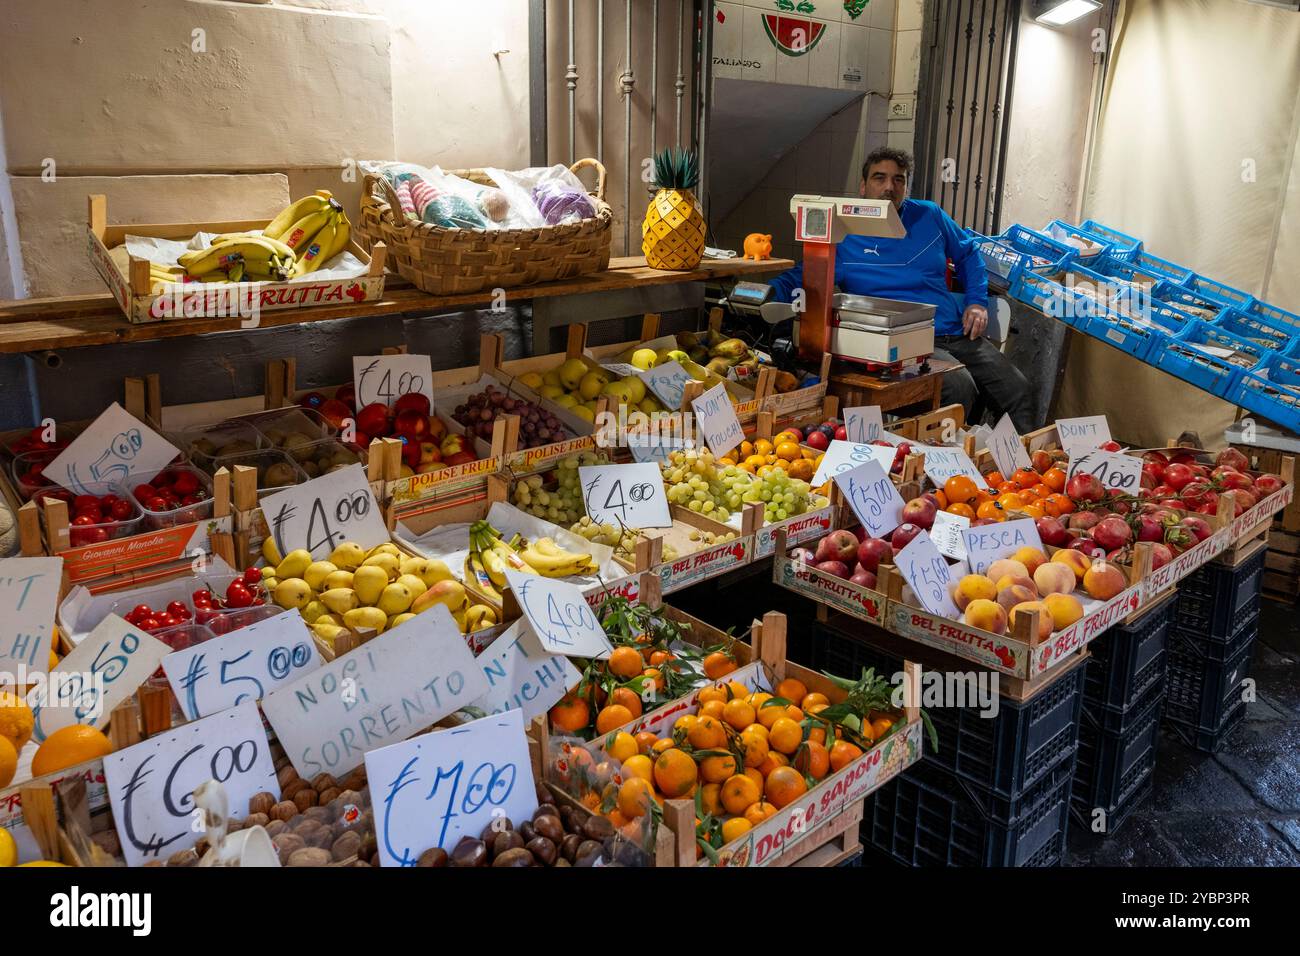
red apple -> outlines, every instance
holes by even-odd
[[[387,406],[382,403],[376,402],[363,407],[356,415],[356,427],[372,436],[387,436],[391,430]]]
[[[335,392],[334,399],[347,405],[350,410],[354,408],[356,400],[355,387],[351,382],[338,388]]]
[[[1076,473],[1068,482],[1066,488],[1066,495],[1076,501],[1083,501],[1094,502],[1102,500],[1105,496],[1105,489],[1101,482],[1096,476],[1083,473]]]
[[[472,451],[463,450],[450,455],[444,455],[443,464],[450,467],[478,460]]]
[[[853,533],[843,529],[838,529],[823,537],[819,543],[817,553],[819,560],[823,561],[832,560],[848,563],[854,562],[857,558],[859,551],[859,541]]]
[[[318,410],[322,417],[336,429],[343,429],[345,420],[353,418],[353,411],[347,404],[336,399],[328,399],[322,403]]]
[[[835,427],[834,440],[847,440],[847,435],[846,428],[843,424]]]
[[[300,407],[314,409],[319,409],[326,400],[326,397],[320,392],[314,391],[308,393],[301,397],[298,403]]]
[[[422,412],[416,409],[408,409],[397,412],[394,418],[393,425],[395,431],[421,438],[428,433],[429,423],[427,412]],[[415,396],[421,398],[424,396]]]
[[[909,522],[900,525],[893,532],[890,539],[890,543],[894,551],[900,551],[904,548],[924,530],[916,525]]]
[[[877,585],[877,574],[863,570],[854,573],[849,580],[853,583],[866,588],[875,589]]]
[[[815,566],[818,571],[829,574],[847,580],[850,576],[849,568],[844,562],[837,560],[826,560],[817,563]]]
[[[934,501],[925,497],[919,497],[906,502],[901,514],[903,522],[916,525],[928,531],[932,527],[938,509]]]
[[[431,404],[428,397],[420,393],[407,393],[398,397],[392,405],[392,410],[395,415],[399,415],[404,412],[409,410],[418,412],[421,416],[428,417],[431,409]]]
[[[1061,547],[1071,536],[1058,518],[1045,516],[1037,519],[1035,523],[1042,543],[1047,546]]]
[[[830,441],[825,434],[819,431],[812,431],[805,440],[805,444],[814,449],[821,451],[825,451],[828,447]]]
[[[867,572],[877,573],[880,562],[892,563],[894,552],[890,542],[883,539],[869,537],[860,544],[857,553],[857,560],[860,566]]]

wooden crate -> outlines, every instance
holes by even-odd
[[[1282,517],[1276,517],[1267,539],[1268,544],[1262,581],[1262,588],[1266,596],[1285,603],[1296,603],[1300,596],[1300,532],[1286,530]]]

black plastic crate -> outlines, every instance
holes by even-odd
[[[1123,733],[1109,733],[1084,723],[1081,728],[1078,754],[1075,767],[1072,800],[1076,819],[1090,830],[1093,811],[1098,808],[1106,812],[1108,833],[1116,832],[1116,814],[1126,809],[1136,793],[1154,773],[1159,734],[1160,718],[1165,696],[1159,695],[1153,699]]]
[[[1185,639],[1176,632],[1172,636],[1166,685],[1167,691],[1166,718],[1170,723],[1181,725],[1184,738],[1220,734],[1229,716],[1242,705],[1241,681],[1248,675],[1256,633],[1247,633],[1233,647],[1228,661],[1220,662],[1207,656],[1197,642]]]
[[[1222,663],[1238,654],[1242,645],[1253,640],[1258,632],[1260,617],[1260,604],[1258,598],[1252,601],[1248,609],[1252,612],[1246,619],[1235,623],[1236,628],[1230,638],[1225,640],[1206,636],[1199,632],[1187,630],[1177,626],[1170,629],[1169,646],[1180,648],[1183,653],[1193,653],[1199,657]]]
[[[867,798],[861,834],[867,844],[906,866],[1037,867],[1058,865],[1063,855],[1068,824],[1071,775],[1060,781],[1046,780],[1032,788],[1026,807],[1016,820],[1006,823],[989,818],[953,774],[922,761]]]
[[[1221,749],[1228,736],[1244,719],[1247,708],[1246,702],[1242,701],[1235,708],[1223,716],[1221,724],[1214,730],[1166,719],[1166,724],[1185,744],[1201,752],[1214,753]]]
[[[1035,784],[1064,759],[1073,755],[1076,748],[1086,668],[1079,666],[1057,678],[1023,704],[1000,696],[996,718],[983,717],[977,707],[926,708],[940,741],[937,754],[925,747],[925,757],[1003,801],[1019,801],[1026,789]],[[841,676],[859,676],[864,666],[890,675],[901,669],[902,661],[836,629],[824,626],[815,637],[817,668]],[[971,665],[971,672],[981,668]]]
[[[1090,657],[1086,665],[1087,673],[1084,687],[1085,709],[1108,708],[1123,711],[1137,703],[1165,675],[1164,651],[1176,601],[1167,600],[1130,625],[1113,628],[1089,644]]]
[[[1209,638],[1230,639],[1241,620],[1251,615],[1244,610],[1252,601],[1258,605],[1266,548],[1262,548],[1235,569],[1209,562],[1177,584],[1177,626],[1202,634]]]
[[[864,855],[863,851],[859,851],[854,855],[842,862],[836,865],[839,868],[858,868],[863,866],[863,859]]]
[[[1093,819],[1090,807],[1086,815],[1081,812],[1079,804],[1071,802],[1071,814],[1075,827],[1075,832],[1083,832],[1095,840],[1102,840],[1120,831],[1123,827],[1151,796],[1154,790],[1155,773],[1154,764],[1139,777],[1131,792],[1111,811],[1107,813],[1104,831],[1098,832],[1092,829]]]
[[[1128,708],[1107,708],[1094,706],[1085,698],[1081,717],[1080,736],[1089,731],[1099,731],[1114,734],[1124,734],[1131,730],[1135,722],[1141,719],[1154,702],[1164,700],[1166,695],[1167,655],[1163,653],[1159,660],[1161,666],[1160,679],[1147,690],[1138,701]]]

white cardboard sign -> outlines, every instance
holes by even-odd
[[[389,533],[362,466],[354,464],[265,497],[260,505],[281,556],[300,548],[308,549],[314,560],[323,560],[339,545],[346,541],[354,541],[363,548],[368,549],[389,540]]]
[[[104,411],[94,422],[52,461],[44,468],[45,477],[78,494],[104,494],[104,483],[125,483],[129,476],[133,482],[148,482],[181,453],[178,449],[115,402]]]
[[[603,658],[613,650],[606,635],[580,590],[574,585],[562,580],[505,569],[507,581],[532,629],[546,652],[572,657],[587,658]]]
[[[161,664],[186,718],[193,720],[238,705],[245,700],[260,700],[269,692],[317,668],[322,663],[310,631],[300,614],[288,611],[252,624],[226,635],[168,654]]]
[[[49,655],[62,574],[63,559],[59,557],[22,557],[0,559],[0,673],[10,673],[15,684],[18,680],[18,669],[23,666],[28,673],[48,673]]]
[[[959,561],[967,560],[967,554],[963,532],[970,527],[970,519],[944,511],[937,511],[930,533],[935,545],[942,554]]]
[[[195,806],[192,793],[200,785],[214,778],[225,787],[231,809],[245,807],[252,796],[263,791],[278,793],[278,786],[265,730],[256,704],[250,701],[234,708],[155,736],[103,758],[105,777],[115,825],[128,866],[138,866],[193,846],[204,835],[203,814]]]
[[[1018,468],[1031,468],[1031,460],[1009,416],[1005,413],[991,432],[987,446],[999,470],[1005,478],[1009,478]]]
[[[407,738],[482,696],[488,683],[446,606],[439,605],[423,612],[331,662],[267,694],[261,706],[298,773],[307,780],[325,771],[338,777],[361,765],[365,752]]]
[[[836,474],[834,480],[863,526],[872,537],[881,537],[898,527],[905,504],[889,477],[876,460],[870,460],[865,463]]]
[[[579,467],[579,479],[587,514],[595,523],[620,525],[632,528],[664,528],[672,525],[663,479],[658,465],[646,463],[583,466]]]
[[[423,851],[436,847],[451,849],[464,836],[477,836],[497,819],[528,820],[538,806],[521,711],[513,710],[367,752],[365,762],[373,802],[381,866],[414,867]]]
[[[847,441],[855,443],[864,444],[878,440],[884,440],[882,415],[879,406],[861,406],[844,409],[843,416]]]
[[[926,532],[922,531],[916,538],[895,555],[895,564],[924,608],[930,613],[955,619],[960,618],[960,612],[953,602],[948,590],[951,574],[948,563]]]
[[[353,363],[357,409],[376,402],[390,406],[404,394],[417,393],[429,398],[432,407],[435,398],[432,389],[432,372],[430,355],[402,354],[367,356],[353,356]]]
[[[1010,557],[1022,547],[1032,547],[1042,550],[1042,543],[1033,518],[1026,518],[969,528],[963,532],[964,542],[973,573],[984,574],[994,561]]]
[[[693,447],[693,443],[675,435],[661,433],[657,435],[649,433],[628,433],[628,447],[635,461],[660,464],[668,460],[669,455],[674,451]]]
[[[1055,423],[1060,446],[1068,452],[1077,449],[1081,451],[1093,450],[1112,439],[1106,415],[1062,419],[1058,419]]]
[[[488,683],[488,690],[474,705],[491,714],[497,714],[514,709],[521,710],[525,724],[547,711],[581,680],[581,674],[566,657],[545,652],[535,634],[521,619],[513,624],[480,653],[477,660]]]
[[[1141,486],[1143,459],[1131,455],[1094,450],[1080,453],[1077,452],[1071,455],[1067,471],[1067,480],[1079,472],[1096,476],[1107,490],[1134,495]]]
[[[132,625],[119,616],[109,614],[62,660],[47,682],[43,698],[32,705],[34,724],[32,738],[39,744],[58,729],[78,723],[93,727],[105,725],[113,708],[130,695],[155,672],[160,662],[171,650],[166,644]]]
[[[743,440],[744,434],[733,405],[724,385],[720,384],[705,392],[692,402],[697,427],[704,438],[704,443],[715,456],[725,456]]]
[[[963,475],[972,479],[978,487],[987,488],[987,484],[981,474],[963,450],[950,448],[926,447],[924,451],[924,472],[940,490],[948,479],[955,476]]]
[[[817,487],[839,474],[853,469],[869,461],[875,461],[887,474],[891,468],[897,453],[894,447],[865,444],[837,440],[830,443],[814,475],[811,485]]]
[[[694,380],[677,361],[668,361],[646,371],[637,371],[637,375],[666,408],[672,411],[680,410],[685,386]]]

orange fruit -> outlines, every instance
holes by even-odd
[[[768,777],[776,769],[790,765],[787,757],[784,755],[774,750],[770,750],[768,754],[756,769],[761,773],[764,778]]]
[[[0,787],[7,786],[12,780],[16,772],[18,759],[18,753],[13,744],[7,737],[0,737]]]
[[[647,679],[647,682],[652,682],[655,688],[660,691],[664,690],[666,686],[666,682],[660,670],[656,668],[650,667],[645,670],[642,676]]]
[[[809,709],[816,705],[828,705],[829,701],[826,695],[817,692],[813,692],[805,695],[802,701],[799,702],[799,706],[806,712],[813,712]]]
[[[715,700],[725,703],[730,699],[725,685],[715,685],[701,689],[697,695],[697,701],[702,704]]]
[[[1042,479],[1043,484],[1047,485],[1053,492],[1059,492],[1063,491],[1066,483],[1067,475],[1065,471],[1057,466],[1049,469],[1043,474]]]
[[[1042,504],[1036,503],[1031,504],[1027,504],[1022,510],[1024,514],[1035,519],[1044,517],[1046,513],[1045,508]]]
[[[618,809],[614,809],[607,814],[607,819],[615,826],[620,828],[628,823],[629,819]]]
[[[687,736],[692,747],[697,750],[717,749],[724,748],[727,742],[727,737],[724,725],[716,718],[707,715],[700,717],[688,732]]]
[[[738,774],[726,779],[722,786],[720,798],[726,812],[738,815],[743,814],[748,807],[761,799],[763,793],[757,783],[749,776]]]
[[[642,712],[642,700],[631,688],[616,688],[610,696],[609,703],[623,706],[632,714],[633,718],[641,716]]]
[[[752,805],[744,811],[744,817],[755,827],[769,818],[777,812],[777,808],[770,803],[760,800]]]
[[[548,716],[553,727],[562,730],[570,732],[576,732],[586,727],[590,720],[590,708],[585,700],[568,693],[555,705],[550,710]]]
[[[945,510],[949,513],[961,516],[971,520],[975,519],[977,516],[974,510],[968,504],[959,502],[950,504]]]
[[[676,748],[676,743],[670,738],[663,738],[658,740],[651,748],[651,754],[656,756],[661,754],[668,750]]]
[[[1047,499],[1057,508],[1058,516],[1072,513],[1076,510],[1073,502],[1066,494],[1055,493]]]
[[[714,700],[701,705],[698,712],[699,716],[707,716],[718,720],[722,720],[726,705],[719,701]]]
[[[886,734],[893,726],[893,721],[887,718],[882,717],[871,721],[871,726],[873,733],[873,738],[878,740]]]
[[[623,762],[622,771],[625,778],[640,777],[648,782],[653,782],[653,763],[650,757],[643,754],[637,754]]]
[[[792,704],[785,707],[786,716],[797,723],[803,720],[804,716],[802,709]]]
[[[764,704],[768,700],[772,699],[773,695],[769,693],[761,691],[756,691],[747,695],[746,699],[748,703],[755,708],[756,713],[762,709]]]
[[[797,800],[807,792],[807,785],[802,774],[795,767],[777,767],[765,780],[764,795],[777,809],[784,808]]]
[[[795,755],[792,765],[803,774],[819,781],[829,773],[829,753],[821,743],[810,740],[802,744]]]
[[[802,729],[798,723],[784,716],[777,719],[770,727],[769,743],[771,747],[781,753],[788,755],[793,754],[798,748],[802,739]]]
[[[1022,495],[1014,493],[1009,493],[998,496],[997,503],[1003,510],[1018,510],[1024,507],[1026,503]]]
[[[653,800],[653,785],[640,776],[633,776],[623,782],[618,791],[617,802],[619,812],[628,819],[634,819],[648,812]]]
[[[751,692],[746,686],[738,681],[728,681],[725,685],[730,694],[730,698],[737,698],[744,699],[748,698]]]
[[[764,776],[757,768],[751,767],[747,767],[741,772],[744,776],[750,778],[758,786],[760,793],[762,788],[764,780]]]
[[[752,828],[751,823],[743,817],[735,817],[724,822],[721,829],[721,834],[724,845],[728,844],[742,836]]]
[[[772,704],[767,706],[759,706],[756,715],[756,722],[763,726],[769,730],[777,720],[784,718],[788,719],[785,706]]]
[[[996,487],[1007,480],[998,470],[994,470],[985,474],[984,478],[987,484],[991,487]]]
[[[639,753],[644,754],[649,753],[654,743],[658,739],[653,732],[647,731],[641,731],[636,734],[634,738],[638,745]]]
[[[721,784],[715,783],[704,784],[701,790],[701,809],[706,813],[713,816],[720,816],[725,812],[720,798]]]
[[[826,732],[825,728],[821,726],[816,726],[809,729],[807,739],[818,744],[824,744]]]
[[[625,731],[619,731],[614,735],[614,739],[607,745],[606,750],[610,757],[622,764],[639,753],[639,747],[634,737]]]
[[[598,714],[596,720],[596,729],[598,734],[605,734],[632,721],[634,717],[628,708],[620,704],[611,704],[603,708]]]
[[[645,663],[641,655],[636,649],[621,645],[613,650],[606,662],[607,671],[623,679],[629,679],[641,674]]]
[[[998,521],[1005,520],[1006,514],[998,505],[996,501],[987,501],[979,505],[976,512],[977,518]]]
[[[958,475],[949,478],[944,484],[943,490],[948,500],[954,503],[968,503],[975,499],[979,490],[975,483],[968,476]]]
[[[20,751],[31,738],[34,727],[34,713],[23,697],[9,691],[0,691],[0,736],[8,739],[16,751]]]
[[[670,652],[661,650],[657,650],[650,653],[648,659],[648,663],[652,666],[659,667],[668,661],[674,659],[674,655]]]
[[[756,767],[760,766],[769,753],[770,747],[767,735],[760,732],[763,728],[758,725],[757,730],[753,727],[747,728],[741,732],[740,741],[746,767]]]
[[[725,756],[713,756],[707,757],[700,763],[699,772],[701,779],[709,783],[719,783],[736,774],[738,769],[737,759],[730,755]]]
[[[742,700],[732,700],[727,702],[723,708],[722,719],[736,730],[742,730],[754,722],[756,717],[756,710],[752,705]]]
[[[717,680],[736,669],[737,665],[734,659],[721,651],[711,653],[704,658],[702,664],[705,675],[711,680]]]
[[[84,725],[76,724],[64,727],[51,734],[40,746],[32,759],[31,770],[33,777],[43,776],[93,759],[105,756],[113,752],[112,744],[102,732]]]
[[[779,459],[792,462],[802,459],[801,449],[797,443],[789,441],[785,441],[776,446],[775,453]]]
[[[787,678],[778,683],[775,689],[775,696],[784,698],[797,705],[808,693],[808,689],[802,682],[795,678]]]
[[[679,718],[674,722],[673,729],[674,732],[680,731],[683,733],[689,733],[690,729],[697,723],[699,718],[695,715],[691,714],[686,714]]]
[[[831,746],[829,753],[829,761],[831,769],[837,772],[854,760],[861,756],[863,752],[859,747],[846,741],[838,740]]]
[[[1008,480],[996,485],[991,485],[998,495],[1017,492],[1021,488],[1016,482]]]
[[[684,796],[693,789],[698,779],[698,770],[694,760],[680,749],[673,748],[664,751],[657,759],[654,766],[654,775],[655,783],[661,793],[667,798],[672,799]]]

